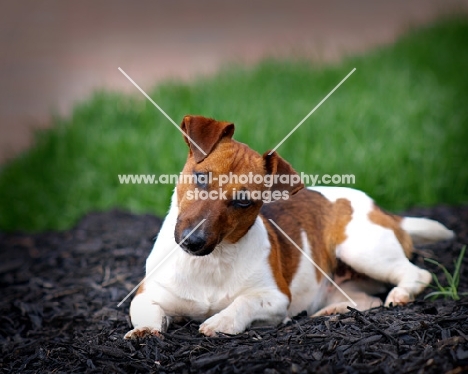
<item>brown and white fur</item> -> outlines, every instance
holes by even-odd
[[[422,243],[453,238],[453,233],[438,222],[422,218],[405,218],[387,213],[378,208],[370,197],[358,190],[338,187],[317,187],[304,189],[301,183],[293,185],[277,183],[270,187],[271,191],[289,192],[290,199],[263,204],[261,200],[232,201],[232,191],[243,189],[261,191],[269,190],[264,184],[229,183],[220,188],[228,194],[226,200],[188,200],[187,192],[199,188],[209,191],[220,189],[214,178],[222,174],[295,175],[293,168],[275,152],[261,156],[246,145],[233,140],[234,125],[198,116],[185,116],[181,129],[206,152],[206,156],[186,137],[189,153],[183,174],[212,173],[214,183],[200,185],[179,183],[174,192],[170,209],[146,264],[147,277],[132,302],[130,311],[133,328],[124,338],[134,338],[163,332],[174,317],[184,317],[201,321],[200,332],[213,337],[216,333],[239,334],[255,322],[279,323],[305,310],[312,316],[344,312],[352,305],[268,219],[273,220],[296,243],[357,303],[357,308],[363,310],[380,304],[380,299],[369,295],[381,291],[385,283],[395,286],[388,295],[384,305],[408,303],[432,280],[429,273],[408,261],[413,249],[413,242]],[[178,243],[204,219],[204,223],[178,248]],[[159,263],[159,269],[149,275]],[[163,260],[176,247],[174,253]]]

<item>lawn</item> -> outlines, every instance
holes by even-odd
[[[460,204],[468,201],[468,20],[452,19],[410,32],[396,43],[350,58],[333,65],[320,66],[308,61],[265,61],[253,67],[228,66],[213,77],[202,77],[191,83],[169,81],[158,85],[148,94],[178,123],[185,114],[198,114],[234,122],[236,126],[235,138],[260,152],[271,149],[355,67],[356,72],[277,150],[298,171],[310,174],[354,174],[356,183],[352,186],[366,191],[384,208],[397,211],[417,205],[430,206],[441,203]],[[137,212],[150,212],[162,216],[167,210],[173,185],[120,185],[118,174],[178,174],[188,153],[186,146],[178,130],[147,100],[136,89],[132,96],[111,92],[99,92],[77,106],[69,118],[55,118],[52,129],[38,133],[36,144],[28,151],[2,168],[0,175],[0,231],[20,230],[37,231],[69,228],[87,212],[118,207]]]

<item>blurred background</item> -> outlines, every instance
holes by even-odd
[[[466,133],[468,114],[463,106],[467,98],[468,33],[467,28],[468,0],[423,0],[239,1],[190,0],[140,1],[107,0],[66,2],[49,0],[1,1],[0,21],[0,230],[39,230],[68,228],[87,211],[108,209],[116,206],[138,212],[149,211],[163,216],[173,186],[120,186],[116,177],[118,173],[178,173],[187,154],[178,133],[117,69],[121,67],[167,111],[177,123],[187,112],[235,121],[237,137],[262,153],[279,142],[354,66],[358,69],[350,79],[279,152],[301,172],[356,174],[357,185],[382,201],[386,208],[401,209],[417,204],[458,203],[467,202]]]
[[[190,79],[201,74],[211,74],[227,63],[254,63],[268,56],[305,56],[318,61],[336,61],[345,55],[359,53],[378,45],[392,42],[411,27],[426,24],[442,15],[458,13],[468,9],[468,0],[354,0],[308,1],[302,0],[280,1],[152,0],[127,1],[123,0],[90,0],[67,2],[56,0],[32,0],[10,1],[1,0],[0,33],[0,163],[13,157],[30,145],[32,140],[32,128],[50,126],[51,114],[69,115],[75,103],[85,100],[95,89],[102,88],[131,92],[135,90],[117,69],[120,65],[143,89],[149,89],[157,82],[169,78]]]

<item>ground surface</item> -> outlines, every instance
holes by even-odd
[[[3,372],[21,373],[34,372],[144,372],[153,371],[168,372],[287,373],[291,372],[348,373],[364,372],[387,373],[409,372],[414,373],[461,373],[468,371],[468,300],[424,302],[422,297],[408,306],[388,309],[380,308],[364,313],[352,311],[346,315],[313,319],[301,316],[286,326],[258,328],[233,337],[206,338],[197,333],[198,325],[192,322],[173,326],[163,339],[155,338],[137,341],[125,341],[122,337],[129,328],[128,301],[119,309],[116,304],[142,279],[144,262],[160,225],[160,220],[152,216],[139,216],[116,212],[89,214],[73,230],[30,235],[20,234],[0,234],[0,281],[2,292],[0,303],[0,367]],[[426,216],[438,219],[457,233],[457,240],[417,251],[413,259],[418,264],[436,272],[444,283],[440,270],[423,261],[423,257],[433,257],[453,270],[453,260],[468,241],[468,207],[439,208],[412,210],[409,214]],[[465,258],[460,290],[468,291],[467,262]]]

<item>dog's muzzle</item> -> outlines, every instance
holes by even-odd
[[[182,231],[182,238],[186,238],[180,245],[184,251],[192,255],[199,256],[204,256],[210,254],[213,250],[212,246],[207,246],[207,242],[205,234],[203,231],[194,231],[191,235],[187,237],[192,230],[188,228]]]

